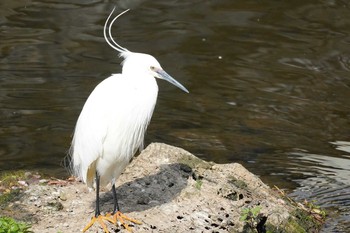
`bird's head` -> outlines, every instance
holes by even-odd
[[[182,90],[188,93],[188,90],[181,84],[173,78],[166,72],[162,68],[158,61],[152,56],[147,54],[141,53],[134,53],[129,51],[121,53],[121,55],[124,59],[122,64],[123,66],[122,73],[131,77],[135,77],[152,76],[152,77],[165,80],[176,86]]]
[[[123,64],[123,68],[122,73],[131,77],[135,77],[135,78],[139,77],[148,76],[157,78],[165,80],[176,86],[182,90],[188,93],[188,90],[181,84],[164,71],[157,60],[152,56],[147,54],[130,52],[129,50],[121,46],[113,39],[111,31],[112,26],[115,20],[128,11],[127,9],[118,15],[109,23],[109,20],[114,11],[115,7],[107,19],[104,26],[104,37],[107,43],[114,49],[120,53],[120,56],[124,58]]]

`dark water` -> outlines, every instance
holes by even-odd
[[[85,100],[96,84],[113,73],[120,72],[119,60],[116,52],[103,41],[102,31],[104,22],[114,5],[118,5],[118,12],[129,7],[133,9],[119,20],[114,30],[118,42],[129,50],[153,54],[166,70],[190,90],[190,94],[185,94],[169,84],[159,81],[160,90],[158,103],[146,139],[147,143],[158,141],[182,147],[203,158],[221,163],[240,162],[270,185],[277,185],[299,200],[306,198],[326,208],[330,216],[323,232],[345,232],[350,226],[350,155],[347,143],[350,138],[350,3],[341,0],[305,1],[261,1],[204,0],[179,1],[141,0],[107,1],[1,0],[0,5],[0,170],[34,169],[58,176],[66,176],[66,172],[60,164],[69,147],[73,128]],[[332,142],[343,141],[347,147],[338,149]]]

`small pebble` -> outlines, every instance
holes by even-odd
[[[30,172],[25,172],[24,175],[27,179],[29,177],[33,174]]]
[[[61,199],[59,200],[66,201],[67,199],[67,197],[65,193],[61,193],[59,197]]]
[[[23,186],[28,186],[27,182],[22,180],[19,180],[18,183]]]

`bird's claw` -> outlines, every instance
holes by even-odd
[[[97,222],[100,224],[103,229],[104,233],[109,233],[107,226],[104,221],[107,221],[112,223],[115,225],[122,225],[127,231],[132,232],[132,230],[127,223],[124,222],[127,221],[140,225],[141,224],[143,224],[141,222],[131,218],[123,214],[119,211],[114,214],[108,213],[104,216],[103,215],[95,216],[92,217],[90,222],[87,224],[83,230],[83,232],[85,232],[93,225]]]
[[[126,222],[125,224],[125,220],[139,225],[143,223],[139,221],[131,218],[123,214],[119,211],[116,212],[116,213],[112,215],[113,214],[106,214],[106,217],[110,217],[110,220],[108,220],[116,225],[117,224],[118,224],[122,225],[124,228],[130,232],[132,232],[132,230]]]
[[[109,232],[105,223],[104,224],[104,220],[106,220],[113,223],[112,219],[109,218],[109,217],[101,215],[97,216],[94,216],[92,217],[90,222],[87,224],[83,230],[83,232],[87,231],[96,221],[101,225],[105,233],[109,233]]]

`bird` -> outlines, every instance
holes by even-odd
[[[69,153],[71,158],[71,167],[74,176],[81,180],[91,189],[96,189],[95,214],[84,228],[83,233],[98,221],[105,233],[109,232],[106,222],[123,225],[127,231],[132,231],[126,220],[138,225],[142,223],[123,214],[119,208],[116,189],[116,181],[138,150],[142,151],[145,133],[150,121],[157,101],[158,89],[156,78],[167,81],[189,94],[187,89],[163,70],[160,64],[153,56],[143,53],[132,52],[118,44],[112,37],[112,27],[115,21],[130,9],[125,10],[111,20],[115,6],[105,22],[103,31],[104,39],[110,47],[117,51],[123,60],[121,73],[111,75],[96,86],[87,99],[84,105],[76,123]],[[113,211],[104,215],[101,215],[99,197],[100,187],[111,184],[114,203]]]

